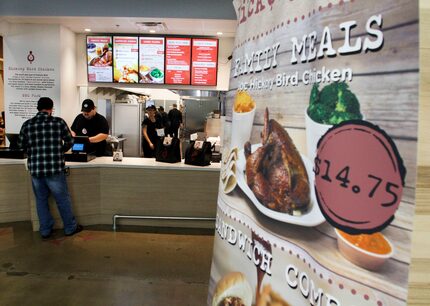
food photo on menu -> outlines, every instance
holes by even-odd
[[[236,94],[232,111],[231,150],[224,153],[221,181],[223,185],[223,192],[229,194],[237,185],[256,208],[265,215],[276,220],[307,226],[315,226],[324,222],[324,218],[317,205],[313,187],[314,175],[311,162],[304,154],[300,154],[288,132],[274,119],[270,119],[269,107],[264,109],[263,116],[263,128],[260,134],[260,139],[258,143],[251,144],[250,139],[254,122],[255,112],[257,106],[254,100],[248,92],[240,90]]]
[[[231,194],[237,185],[249,200],[248,204],[256,207],[262,214],[279,221],[304,226],[316,226],[326,221],[319,207],[315,194],[315,170],[313,164],[307,156],[299,152],[287,131],[281,124],[274,119],[270,119],[269,109],[266,107],[263,113],[263,125],[259,143],[251,144],[250,139],[255,115],[256,103],[248,92],[239,89],[235,96],[232,112],[231,148],[225,151],[222,162],[221,177],[222,191],[226,194]],[[317,85],[313,85],[306,114],[313,121],[312,125],[306,122],[306,133],[308,142],[308,154],[315,156],[318,142],[324,133],[334,126],[348,120],[360,120],[364,117],[360,110],[360,105],[357,97],[345,82],[337,82],[324,86],[320,92]],[[379,270],[385,261],[393,255],[394,246],[380,231],[369,234],[352,235],[339,229],[333,228],[338,240],[337,246],[341,254],[350,262],[367,270]],[[322,125],[322,133],[321,128],[314,130],[316,125]],[[337,180],[342,180],[342,176],[338,174]],[[235,129],[239,124],[242,129]],[[241,147],[236,146],[243,143]],[[308,141],[313,138],[313,142]]]
[[[228,200],[236,209],[263,215],[269,219],[260,222],[270,228],[270,223],[279,222],[305,228],[323,226],[325,231],[331,232],[337,244],[328,246],[331,253],[340,255],[352,266],[374,273],[387,269],[387,261],[394,256],[396,245],[384,235],[383,230],[357,234],[344,231],[328,222],[319,205],[315,192],[315,175],[322,177],[322,173],[317,173],[308,155],[318,159],[318,141],[329,130],[346,122],[360,121],[364,118],[357,95],[353,93],[351,86],[343,82],[334,82],[319,89],[317,85],[313,86],[309,94],[309,103],[306,109],[306,115],[314,121],[310,126],[308,122],[302,122],[306,128],[306,136],[316,138],[315,143],[307,141],[308,147],[307,154],[300,152],[286,129],[276,119],[270,118],[270,107],[265,107],[263,111],[257,112],[258,104],[249,92],[242,90],[236,91],[232,108],[232,126],[230,138],[230,146],[223,153],[220,183],[220,190]],[[234,271],[223,276],[216,285],[211,305],[249,305],[253,306],[264,305],[295,305],[283,295],[281,287],[268,281],[267,277],[249,282],[241,271]],[[260,136],[257,142],[251,135],[256,133],[255,128],[256,114],[263,117],[261,130],[257,130]],[[341,169],[333,179],[344,184],[348,183],[348,173]],[[319,129],[314,130],[316,125],[322,125],[323,132]],[[249,207],[243,210],[240,208],[242,203]]]
[[[156,84],[164,83],[164,73],[160,68],[154,67],[149,67],[144,65],[140,65],[139,68],[139,75],[140,79],[139,83],[158,83]]]
[[[88,45],[87,43],[88,53],[89,53],[93,55],[93,57],[89,56],[88,58],[89,60],[88,64],[91,66],[100,67],[112,66],[112,44],[108,44],[104,43],[102,47],[98,46],[94,43],[89,43]]]

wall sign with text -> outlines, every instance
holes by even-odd
[[[170,84],[189,85],[190,81],[191,57],[191,38],[166,38],[166,84]]]
[[[192,63],[191,84],[194,85],[215,86],[217,82],[217,69],[218,47],[218,40],[214,39],[192,39]]]

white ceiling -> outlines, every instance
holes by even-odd
[[[149,32],[137,24],[141,22],[162,22],[167,26],[165,30],[154,34],[196,35],[199,36],[216,36],[218,31],[223,33],[222,37],[234,37],[237,23],[235,20],[205,19],[166,18],[150,18],[128,17],[72,17],[68,16],[64,17],[52,16],[1,16],[0,22],[5,21],[9,23],[50,24],[59,24],[67,28],[76,33],[85,33],[84,28],[90,28],[92,33],[121,33],[148,34]]]

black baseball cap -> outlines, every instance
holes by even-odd
[[[90,99],[86,99],[82,102],[82,106],[81,111],[85,112],[89,112],[95,108],[94,102]]]
[[[53,109],[53,100],[51,98],[47,97],[42,97],[38,100],[37,105],[37,109],[38,111],[45,110],[49,110]]]

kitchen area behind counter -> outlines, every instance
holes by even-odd
[[[66,165],[69,169],[69,174],[67,178],[69,190],[72,198],[73,209],[79,223],[85,226],[98,224],[107,225],[113,225],[113,216],[117,214],[122,215],[190,218],[215,219],[219,181],[220,163],[214,163],[205,167],[192,166],[181,163],[170,164],[157,162],[153,159],[126,157],[120,162],[113,161],[111,157],[100,157],[88,162],[67,162]],[[9,222],[30,220],[34,231],[38,230],[39,225],[29,173],[25,170],[25,160],[0,159],[0,188],[2,192],[0,199],[0,210],[5,213],[0,214],[0,222]],[[126,220],[121,220],[118,225],[138,225],[176,227],[214,228],[215,221],[193,220],[156,219]],[[51,197],[50,202],[51,210],[56,221],[56,227],[62,227],[60,218],[54,201]]]

